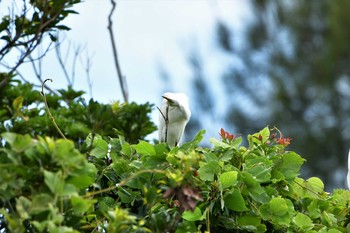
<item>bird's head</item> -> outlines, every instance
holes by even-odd
[[[173,93],[167,92],[162,95],[162,96],[169,105],[169,106],[176,107],[181,107],[188,108],[189,104],[188,103],[188,97],[183,93]]]

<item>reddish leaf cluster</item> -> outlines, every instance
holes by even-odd
[[[222,139],[226,141],[227,139],[230,142],[235,140],[238,136],[237,134],[236,136],[233,134],[231,134],[226,131],[222,128],[221,127],[219,134],[220,135]]]
[[[293,140],[289,137],[287,138],[283,137],[279,137],[281,138],[278,138],[276,142],[278,143],[276,144],[282,144],[280,145],[286,146],[290,144],[291,142],[289,141]]]
[[[203,201],[203,200],[198,190],[194,188],[187,185],[183,185],[183,186],[176,188],[175,189],[171,188],[165,191],[163,195],[164,198],[169,198],[174,197],[174,201],[175,205],[179,207],[181,213],[186,210],[194,211],[196,207],[196,200],[199,201]]]
[[[280,135],[278,139],[277,137],[276,139],[277,133],[271,134],[270,137],[271,140],[275,140],[277,144],[284,145],[282,146],[287,146],[292,143],[291,142],[292,138],[288,137],[283,137],[283,135],[277,128],[273,128],[278,131],[279,135]]]

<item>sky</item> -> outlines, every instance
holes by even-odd
[[[186,57],[195,49],[204,59],[204,69],[208,78],[212,79],[219,78],[223,62],[227,62],[217,50],[214,35],[215,23],[220,19],[238,31],[248,13],[247,2],[240,0],[119,0],[113,15],[113,28],[122,72],[126,79],[128,88],[130,102],[134,101],[141,104],[147,102],[160,106],[162,100],[161,94],[166,91],[186,93],[190,98],[191,106],[191,70]],[[80,14],[68,16],[64,23],[72,29],[60,35],[61,43],[61,52],[67,71],[71,75],[74,53],[77,48],[81,48],[80,57],[76,63],[74,88],[88,92],[85,97],[90,98],[86,71],[86,58],[90,58],[89,73],[92,84],[92,97],[100,102],[107,103],[118,100],[123,101],[113,57],[111,43],[108,30],[108,15],[112,6],[110,0],[85,0],[73,9]],[[55,89],[65,88],[68,84],[59,64],[54,48],[46,54],[41,66],[42,78],[52,78],[55,82],[48,84]],[[28,63],[20,67],[20,72],[29,80],[39,83],[35,77],[32,64]],[[212,91],[220,99],[220,93],[217,82],[212,82]],[[166,71],[170,78],[167,82],[161,78],[161,70]],[[152,118],[157,122],[158,114],[156,108],[152,113]],[[2,4],[11,3],[13,0],[3,0]]]

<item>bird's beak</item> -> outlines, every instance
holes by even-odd
[[[175,102],[171,99],[165,96],[162,96],[162,97],[171,103]]]

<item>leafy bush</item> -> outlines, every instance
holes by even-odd
[[[96,134],[91,134],[84,140],[90,150],[84,155],[76,149],[72,141],[47,137],[38,137],[34,140],[31,136],[5,132],[1,135],[6,143],[0,151],[0,198],[1,227],[4,232],[155,232],[325,232],[333,233],[349,231],[350,193],[346,190],[336,190],[331,194],[325,192],[323,182],[315,176],[305,180],[297,176],[305,160],[295,152],[284,150],[291,140],[277,133],[271,133],[267,127],[259,132],[248,136],[248,147],[242,146],[242,138],[221,130],[221,139],[211,138],[212,148],[203,148],[199,146],[205,131],[200,131],[192,142],[188,142],[179,147],[170,148],[165,144],[151,144],[142,140],[135,144],[131,144],[122,136],[106,138]]]
[[[54,117],[58,125],[64,133],[66,137],[74,141],[77,146],[82,150],[84,139],[91,132],[106,136],[116,137],[119,133],[124,134],[129,142],[134,143],[156,130],[156,126],[151,122],[148,115],[152,110],[153,105],[148,103],[139,105],[135,103],[123,104],[116,102],[109,104],[102,104],[91,99],[87,104],[83,97],[84,91],[75,91],[69,86],[67,90],[61,89],[58,94],[52,93],[46,94],[47,102]],[[61,137],[59,133],[51,122],[47,114],[41,93],[34,89],[33,85],[28,83],[23,84],[17,80],[11,80],[10,85],[0,88],[0,132],[10,131],[22,134],[30,134],[32,137],[49,135],[53,137]]]

